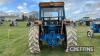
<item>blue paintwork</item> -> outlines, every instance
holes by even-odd
[[[51,24],[49,20],[47,21],[47,25],[43,25],[43,30],[44,28],[46,32],[44,32],[44,33],[40,35],[40,39],[43,41],[47,42],[49,46],[59,46],[60,44],[60,40],[64,38],[66,36],[63,34],[61,34],[56,31],[59,31],[61,29],[61,25],[58,26],[58,24]],[[59,16],[59,12],[57,17],[59,22],[59,18],[61,18],[61,20],[60,21],[65,19],[65,12],[64,14],[65,10],[64,12],[64,6],[60,6],[62,7],[56,7],[58,8],[62,8],[63,10],[62,9],[63,15],[61,16]],[[40,15],[45,13],[43,13],[44,11],[42,11],[43,8],[44,7],[40,7],[40,9],[39,13],[40,13],[39,20],[40,20],[44,21],[45,19],[43,18],[46,18],[51,19],[48,17],[44,17],[46,16],[42,17],[44,16],[40,17],[42,16]],[[56,8],[54,7],[50,7],[52,6],[48,7],[49,8]],[[41,14],[41,11],[43,12]],[[48,21],[49,21],[49,22],[48,23]]]
[[[91,30],[92,29],[94,33],[100,33],[100,24],[96,24],[94,21],[91,26]]]
[[[64,35],[58,34],[52,31],[53,32],[42,34],[41,37],[42,40],[47,42],[49,46],[58,46],[59,45],[59,41],[64,38]]]

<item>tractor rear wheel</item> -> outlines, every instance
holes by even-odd
[[[76,29],[74,29],[74,28],[70,26],[66,26],[66,30],[67,34],[66,33],[67,37],[66,40],[67,38],[67,47],[66,52],[70,51],[68,50],[70,46],[77,46],[77,38]]]
[[[29,49],[31,53],[39,53],[40,52],[39,41],[39,26],[34,26],[30,28],[29,39]]]

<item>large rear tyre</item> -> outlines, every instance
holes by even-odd
[[[31,53],[39,53],[40,52],[39,41],[39,26],[32,26],[34,27],[30,28],[29,39],[29,49]]]
[[[76,29],[74,29],[74,28],[70,26],[66,26],[66,30],[67,34],[66,33],[67,37],[66,40],[67,38],[67,45],[66,52],[70,51],[68,50],[70,46],[77,46],[77,38]]]

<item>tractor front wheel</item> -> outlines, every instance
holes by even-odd
[[[94,37],[94,34],[92,30],[91,31],[87,31],[87,37],[92,38]]]

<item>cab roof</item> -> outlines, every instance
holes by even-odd
[[[50,7],[57,7],[64,6],[64,2],[40,2],[39,5],[41,7],[47,7],[45,8]]]

